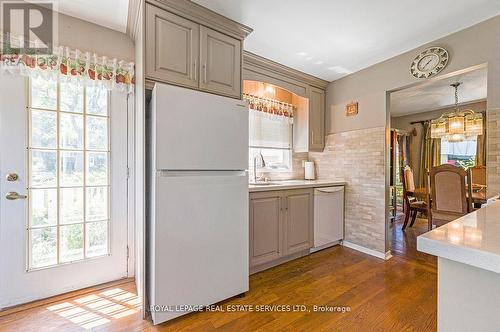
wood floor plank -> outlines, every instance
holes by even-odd
[[[266,331],[436,331],[437,277],[436,258],[416,251],[416,236],[426,232],[427,221],[419,218],[413,227],[401,232],[401,222],[397,220],[392,229],[393,258],[387,262],[341,246],[324,250],[268,270],[250,276],[250,291],[242,298],[233,298],[220,303],[222,307],[230,305],[304,305],[307,311],[283,312],[270,311],[264,312],[203,312],[190,314],[154,327],[149,320],[142,320],[139,310],[140,299],[136,295],[134,281],[116,284],[86,292],[77,292],[49,300],[41,301],[0,316],[0,331],[22,330],[27,331],[83,331],[91,329],[97,331]],[[345,307],[351,310],[346,312],[318,312],[313,310],[313,305]]]

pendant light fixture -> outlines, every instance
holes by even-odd
[[[462,84],[459,81],[450,85],[455,91],[455,108],[453,112],[448,112],[443,114],[437,119],[431,121],[431,138],[444,138],[451,142],[459,142],[464,140],[467,138],[481,135],[483,131],[483,121],[481,113],[477,113],[470,109],[462,110],[459,109],[458,87]]]

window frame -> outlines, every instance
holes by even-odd
[[[87,89],[95,87],[83,85],[83,97],[82,113],[61,111],[61,81],[56,79],[56,109],[32,107],[32,77],[27,77],[26,82],[26,114],[27,118],[26,143],[26,183],[27,197],[25,207],[25,243],[26,249],[25,266],[26,272],[33,272],[97,259],[111,255],[112,246],[111,242],[112,220],[111,196],[112,190],[112,171],[111,167],[112,163],[111,124],[112,120],[111,111],[111,92],[106,89],[106,115],[87,113]],[[32,202],[31,193],[32,189],[56,189],[56,225],[35,227],[31,226],[31,218]],[[31,229],[56,228],[56,263],[42,266],[32,266],[32,250]],[[32,135],[33,131],[32,120],[32,110],[38,111],[56,113],[56,148],[32,147]],[[32,150],[37,151],[56,151],[56,186],[32,186]],[[60,191],[65,188],[81,188],[83,192],[82,213],[83,217],[81,222],[65,224],[60,224],[61,208]],[[61,227],[70,225],[83,225],[83,231],[83,254],[81,259],[61,261]],[[82,115],[82,149],[60,148],[60,126],[61,114]],[[81,152],[83,156],[82,167],[82,185],[61,186],[60,181],[62,172],[61,155],[63,151],[76,152]],[[102,187],[107,188],[107,219],[86,221],[87,210],[87,188],[97,188]],[[107,153],[107,180],[105,185],[87,185],[87,154],[93,152]],[[105,150],[87,149],[87,116],[106,119],[107,125],[107,147]],[[106,222],[107,251],[103,254],[87,257],[87,225],[96,222]],[[70,80],[72,78],[64,78]]]

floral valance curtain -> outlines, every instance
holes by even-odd
[[[121,61],[115,58],[111,59],[105,56],[99,56],[94,53],[86,52],[82,52],[76,49],[71,49],[62,46],[54,48],[52,54],[16,54],[9,49],[5,50],[1,44],[0,53],[0,75],[6,72],[10,73],[36,77],[40,75],[57,79],[61,76],[73,77],[85,85],[103,85],[109,90],[118,90],[133,93],[135,81],[134,70],[134,62]]]

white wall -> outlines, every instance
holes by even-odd
[[[81,51],[87,51],[111,58],[116,58],[120,60],[130,61],[134,61],[135,57],[135,52],[133,40],[125,34],[73,17],[62,14],[58,14],[58,45],[79,49]]]

